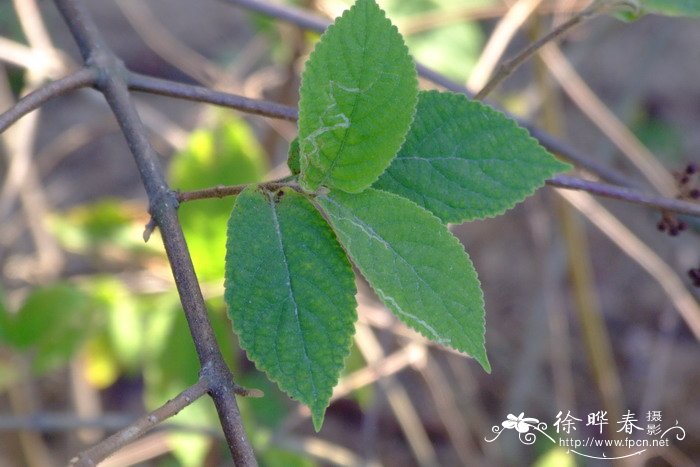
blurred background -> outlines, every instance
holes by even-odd
[[[700,347],[691,327],[699,321],[698,293],[686,271],[700,266],[697,220],[664,215],[667,222],[685,221],[690,227],[676,237],[657,229],[662,213],[644,208],[545,188],[501,217],[452,227],[475,262],[486,295],[487,347],[494,372],[486,375],[473,360],[430,343],[397,322],[359,278],[359,321],[354,345],[321,432],[314,433],[308,410],[290,400],[247,360],[230,328],[222,298],[226,223],[234,199],[195,201],[180,207],[180,217],[222,349],[240,385],[263,390],[266,397],[239,399],[249,434],[263,466],[361,465],[518,465],[561,466],[614,464],[571,454],[542,436],[532,445],[523,444],[512,430],[487,443],[510,413],[546,421],[553,437],[558,412],[579,417],[577,438],[596,435],[599,427],[585,426],[587,414],[607,410],[610,424],[599,437],[619,438],[617,420],[631,410],[642,429],[629,436],[647,440],[648,412],[660,412],[664,429],[678,423],[687,436],[613,465],[687,466],[700,464]],[[0,136],[0,466],[56,466],[195,383],[199,366],[158,235],[145,244],[141,236],[148,219],[145,194],[127,146],[100,94],[86,89],[52,100]],[[630,24],[604,15],[577,27],[559,44],[522,66],[489,96],[495,103],[557,135],[593,159],[622,172],[648,193],[658,189],[649,170],[678,182],[688,163],[700,163],[700,30],[697,20],[649,16]],[[106,0],[86,3],[109,44],[133,71],[291,105],[297,102],[300,71],[319,34],[233,6],[238,1]],[[478,92],[499,63],[588,5],[578,0],[379,0],[417,60]],[[174,99],[134,93],[138,108],[175,189],[184,190],[273,179],[286,175],[287,146],[297,132],[294,124]],[[22,95],[79,67],[79,53],[52,2],[29,0],[0,1],[0,110],[5,111]],[[212,403],[205,397],[102,465],[205,466],[231,465]],[[323,18],[336,17],[351,3],[339,0],[307,0],[293,4]],[[678,189],[700,188],[696,174]],[[608,456],[634,452],[606,450]]]

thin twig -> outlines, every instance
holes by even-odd
[[[94,466],[124,446],[139,438],[151,430],[163,421],[177,414],[184,408],[207,393],[209,388],[207,379],[200,379],[199,381],[157,409],[140,418],[124,429],[107,438],[98,444],[79,454],[71,460],[70,465],[83,467]]]
[[[666,198],[661,196],[647,194],[633,189],[571,177],[571,176],[560,175],[547,180],[546,183],[551,186],[573,190],[581,190],[592,194],[665,210],[695,216],[700,216],[700,203],[695,203],[677,199]]]
[[[27,95],[21,99],[12,107],[5,112],[0,117],[0,133],[23,116],[39,107],[50,99],[66,93],[70,91],[89,86],[95,83],[97,78],[97,74],[95,70],[88,68],[83,68],[65,77],[49,83]]]
[[[482,100],[502,81],[515,71],[519,66],[533,55],[545,45],[560,38],[575,26],[599,14],[608,4],[603,1],[596,1],[587,8],[579,12],[538,40],[528,46],[514,57],[498,66],[497,70],[491,78],[475,96],[474,98],[478,100]]]
[[[546,184],[554,187],[575,190],[582,190],[596,195],[674,212],[700,217],[700,203],[694,203],[678,199],[673,199],[655,195],[646,194],[634,189],[597,182],[564,175],[559,175],[547,180]],[[178,202],[185,202],[203,199],[220,198],[239,195],[249,184],[241,185],[221,185],[193,191],[180,192],[176,194]],[[273,181],[260,185],[271,191],[287,186],[297,189],[297,185],[292,183],[280,181]]]
[[[492,75],[494,69],[514,36],[521,27],[535,11],[539,7],[543,0],[518,0],[499,21],[487,42],[469,77],[467,88],[473,90],[477,90],[490,83],[489,79]],[[481,99],[483,91],[477,95],[476,99]],[[500,71],[504,65],[500,65],[499,70]]]
[[[199,102],[203,102],[225,107],[237,109],[248,113],[292,121],[296,121],[298,113],[295,108],[271,102],[248,98],[229,93],[212,90],[204,87],[175,82],[129,72],[128,81],[129,88],[134,91],[138,91],[178,98]]]

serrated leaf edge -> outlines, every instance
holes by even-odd
[[[515,131],[523,135],[523,139],[534,144],[551,157],[553,161],[561,165],[562,169],[558,170],[549,171],[549,177],[553,176],[558,173],[574,169],[571,165],[560,160],[539,143],[537,139],[532,136],[528,130],[520,125],[516,120],[509,116],[504,112],[491,106],[469,98],[464,94],[447,91],[428,90],[426,91],[420,91],[419,94],[434,95],[447,95],[469,105],[475,105],[479,108],[478,110],[502,116]],[[541,183],[537,183],[533,187],[526,190],[517,190],[518,198],[500,210],[489,214],[475,214],[474,216],[459,218],[449,218],[443,219],[438,217],[442,223],[461,223],[484,219],[494,218],[504,214],[523,202],[546,184],[546,177]],[[418,205],[435,216],[437,215],[425,207]],[[442,203],[440,200],[429,196],[433,200]],[[397,184],[402,184],[391,175],[388,175],[395,179]],[[405,188],[414,191],[413,189],[402,185]],[[374,187],[377,189],[388,192],[387,190]],[[389,192],[397,195],[406,198],[396,193]],[[431,158],[426,158],[427,162]]]

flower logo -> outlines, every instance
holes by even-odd
[[[519,434],[528,433],[532,425],[533,426],[537,426],[539,420],[535,418],[524,418],[524,412],[521,412],[517,417],[512,414],[507,414],[507,420],[502,422],[502,426],[506,429],[515,429]]]

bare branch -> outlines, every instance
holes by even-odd
[[[208,389],[216,407],[225,437],[236,465],[243,466],[258,465],[243,426],[239,410],[234,396],[236,388],[230,371],[224,361],[216,340],[177,214],[177,200],[167,184],[158,156],[148,140],[146,129],[136,110],[128,89],[128,71],[104,42],[95,23],[81,0],[54,0],[77,44],[85,63],[98,71],[99,78],[95,84],[98,90],[103,93],[119,124],[134,158],[149,199],[151,215],[160,231],[201,367],[200,377],[210,380]]]
[[[0,133],[4,132],[9,126],[28,113],[36,109],[49,100],[53,98],[73,90],[89,86],[94,84],[97,78],[97,74],[95,70],[87,68],[83,68],[68,76],[49,83],[25,96],[9,109],[0,116]]]
[[[493,76],[489,79],[481,90],[473,97],[478,100],[482,100],[501,82],[510,75],[524,62],[535,54],[540,49],[548,43],[557,40],[577,25],[599,14],[608,5],[604,2],[596,1],[587,8],[574,15],[565,22],[525,48],[514,57],[500,64]]]
[[[700,217],[700,203],[696,203],[653,195],[643,193],[633,189],[596,182],[563,175],[560,175],[546,181],[548,185],[560,188],[585,191],[592,194],[665,210]]]
[[[525,22],[530,18],[541,4],[543,0],[518,0],[511,6],[503,17],[499,20],[490,36],[470,74],[466,87],[472,90],[477,90],[482,88],[488,83],[491,76],[499,61],[505,52],[512,39]],[[475,98],[479,100],[482,98],[483,89]]]
[[[179,98],[199,102],[203,102],[225,107],[236,109],[253,114],[293,121],[297,119],[297,112],[295,108],[267,101],[252,99],[237,95],[213,90],[200,86],[186,84],[147,76],[129,72],[128,85],[131,90]]]
[[[140,418],[127,427],[73,458],[70,462],[71,466],[89,467],[96,466],[100,462],[123,447],[144,435],[163,421],[177,414],[184,408],[208,392],[208,380],[201,379],[196,383],[157,409]]]

